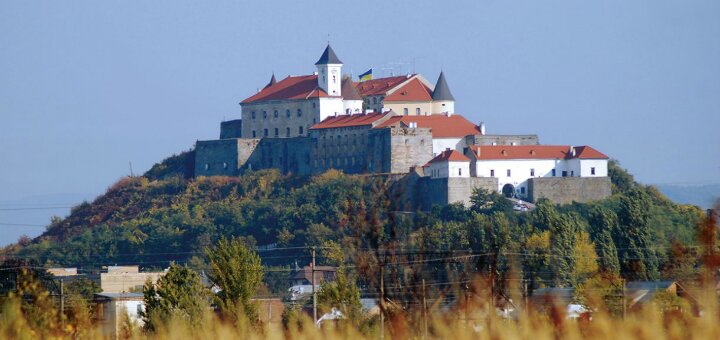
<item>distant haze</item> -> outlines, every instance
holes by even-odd
[[[94,197],[131,170],[140,174],[165,157],[191,148],[196,140],[218,138],[220,120],[240,118],[239,102],[267,83],[273,70],[277,77],[311,73],[329,38],[347,73],[356,76],[373,66],[377,76],[421,72],[432,84],[443,69],[457,102],[456,111],[475,122],[485,121],[488,133],[537,133],[544,144],[589,144],[616,159],[642,183],[720,183],[720,1],[455,1],[451,2],[383,1],[340,2],[314,1],[202,1],[108,1],[7,1],[0,4],[0,199],[4,203],[56,193],[83,193]],[[15,241],[19,234],[37,235],[44,228],[3,226],[0,244]],[[0,222],[36,223],[0,209]],[[79,200],[69,198],[60,204],[77,204]]]

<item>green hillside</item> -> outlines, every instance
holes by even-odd
[[[312,177],[285,176],[271,170],[252,172],[236,177],[216,177],[192,179],[191,151],[170,158],[155,166],[143,176],[123,178],[92,202],[78,205],[67,218],[54,221],[44,234],[28,242],[7,247],[4,254],[32,260],[44,266],[74,266],[91,270],[112,264],[138,264],[146,268],[166,267],[171,261],[203,266],[203,248],[214,244],[222,237],[242,237],[261,248],[269,245],[277,251],[262,255],[265,265],[293,265],[296,260],[307,264],[307,246],[321,246],[320,263],[337,264],[338,258],[356,263],[363,259],[350,255],[360,250],[392,247],[412,254],[487,253],[506,253],[501,259],[509,266],[511,262],[522,265],[527,276],[539,282],[548,282],[564,268],[553,268],[554,261],[537,261],[529,253],[541,256],[584,256],[574,248],[586,245],[591,249],[591,258],[601,266],[616,267],[623,276],[657,278],[664,275],[677,276],[673,244],[685,245],[690,252],[694,251],[696,225],[704,214],[698,207],[674,204],[653,187],[640,186],[614,162],[610,168],[614,194],[611,198],[592,204],[576,204],[557,207],[547,202],[539,202],[538,209],[530,213],[515,213],[500,195],[479,192],[474,198],[474,206],[470,208],[454,205],[437,207],[430,213],[402,214],[395,212],[384,180],[378,177],[345,175],[335,171]],[[615,264],[605,262],[607,252],[617,259]],[[572,268],[579,266],[574,260],[565,264]],[[344,256],[333,256],[330,250],[340,251]],[[648,265],[638,270],[637,261]],[[437,275],[449,275],[444,268]],[[567,239],[557,239],[563,232]],[[475,263],[477,269],[484,263]]]

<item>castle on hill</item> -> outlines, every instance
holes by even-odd
[[[235,176],[245,171],[275,168],[285,173],[312,175],[335,169],[351,174],[378,174],[402,178],[404,206],[408,209],[428,209],[434,204],[461,202],[468,204],[471,191],[477,187],[500,192],[508,196],[530,201],[545,197],[559,203],[582,202],[604,198],[610,195],[610,184],[607,174],[607,156],[589,146],[540,145],[537,135],[487,135],[484,123],[473,123],[455,112],[455,100],[443,71],[433,86],[419,73],[354,82],[342,73],[343,64],[329,44],[315,64],[317,71],[309,75],[289,76],[279,81],[273,76],[261,90],[240,102],[242,118],[221,123],[220,140],[197,141],[195,152],[195,176]]]

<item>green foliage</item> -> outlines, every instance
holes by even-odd
[[[620,227],[617,233],[619,256],[621,270],[626,278],[630,280],[655,280],[659,278],[657,256],[651,229],[649,207],[653,204],[648,194],[640,189],[633,189],[620,198],[620,208],[617,215]]]
[[[154,285],[149,279],[145,285],[143,291],[146,308],[143,314],[146,329],[151,331],[166,327],[172,321],[179,319],[196,327],[201,325],[205,317],[209,304],[207,297],[208,293],[202,284],[200,276],[189,268],[172,264],[167,272]]]
[[[606,208],[599,206],[594,206],[590,211],[588,218],[590,229],[590,235],[595,245],[596,252],[598,256],[598,263],[601,271],[611,275],[620,275],[620,266],[617,253],[617,249],[613,240],[612,235],[618,232],[619,227],[616,214],[612,211]]]
[[[66,285],[65,291],[69,294],[77,296],[82,298],[86,301],[92,301],[94,297],[94,294],[102,292],[100,285],[96,282],[87,278],[82,277],[73,281]]]
[[[329,312],[333,308],[339,309],[347,319],[356,324],[360,321],[361,313],[360,292],[354,280],[350,278],[345,268],[339,268],[337,272],[335,281],[329,281],[323,282],[317,296],[318,303],[320,307],[320,311],[323,313]]]
[[[206,253],[210,266],[208,277],[220,290],[216,295],[216,303],[224,315],[231,317],[237,324],[242,318],[246,318],[253,324],[259,323],[257,306],[250,300],[255,294],[262,280],[264,272],[258,254],[249,249],[244,242],[235,238],[229,240],[222,238],[214,248],[206,248]]]
[[[151,180],[151,181],[158,180],[168,179],[173,177],[177,177],[187,179],[192,178],[194,174],[195,158],[195,150],[189,150],[167,158],[160,163],[153,165],[143,176]]]
[[[470,198],[471,206],[471,210],[479,213],[488,214],[495,212],[511,212],[513,204],[503,194],[496,192],[491,192],[486,189],[480,188],[474,188]]]
[[[636,187],[637,185],[632,175],[628,173],[625,169],[621,168],[619,162],[616,160],[610,160],[608,163],[608,175],[611,179],[612,189],[611,189],[613,194],[620,193],[624,193]]]

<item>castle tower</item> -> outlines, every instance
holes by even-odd
[[[324,90],[330,96],[341,96],[341,74],[342,64],[329,44],[328,44],[325,50],[319,60],[315,64],[318,70],[318,86]]]
[[[432,96],[433,104],[433,113],[445,113],[449,116],[454,113],[454,105],[455,101],[453,96],[450,90],[444,75],[444,72],[441,71],[433,92]]]

